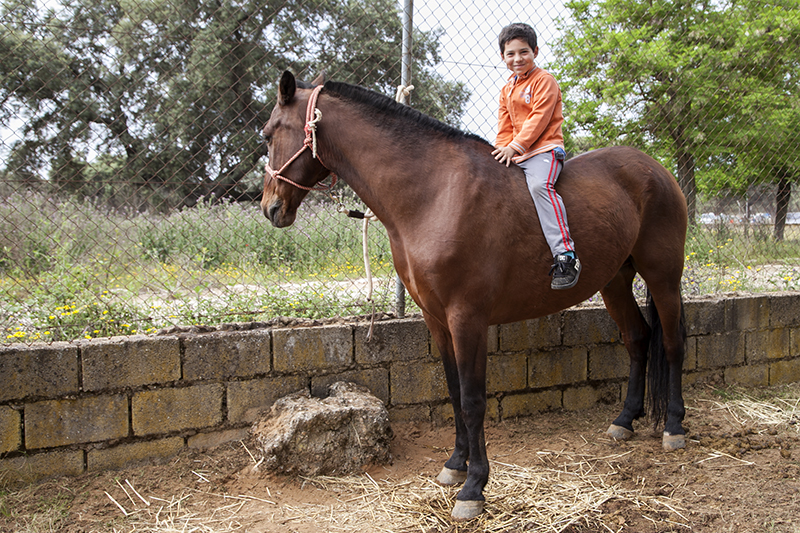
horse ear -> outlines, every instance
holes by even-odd
[[[325,80],[326,74],[323,70],[311,83],[315,86],[321,85],[325,83]]]
[[[282,105],[288,104],[294,96],[296,91],[296,80],[292,73],[288,71],[284,71],[279,82],[278,103]]]

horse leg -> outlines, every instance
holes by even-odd
[[[686,413],[682,393],[682,375],[686,338],[683,309],[678,278],[669,283],[648,283],[651,299],[648,305],[654,333],[650,348],[651,358],[651,366],[649,382],[654,421],[666,419],[662,442],[663,450],[670,451],[685,447],[685,432],[681,424]]]
[[[644,406],[645,384],[648,350],[651,331],[640,311],[632,292],[632,284],[636,271],[628,261],[610,282],[600,291],[607,309],[613,320],[617,323],[630,358],[630,372],[627,392],[622,412],[612,423],[606,433],[614,439],[626,440],[632,437],[634,433],[632,422],[645,414]]]
[[[454,410],[458,412],[465,430],[468,447],[468,466],[467,477],[462,488],[457,496],[457,500],[451,514],[455,520],[467,520],[478,516],[483,510],[485,499],[482,492],[488,480],[489,472],[489,465],[485,447],[484,422],[486,407],[486,374],[488,325],[463,322],[450,327],[457,370],[459,403],[454,401]],[[456,460],[461,461],[463,457],[463,450]]]
[[[456,431],[455,447],[451,456],[436,479],[441,485],[455,485],[466,481],[468,468],[467,463],[469,457],[469,445],[467,431],[461,412],[461,396],[459,379],[452,339],[448,330],[433,320],[426,320],[433,339],[437,346],[442,357],[448,389],[454,412]]]

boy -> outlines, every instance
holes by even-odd
[[[554,186],[562,168],[565,157],[562,129],[562,99],[559,86],[551,74],[535,65],[534,60],[538,55],[537,36],[533,28],[527,24],[515,23],[503,28],[499,37],[501,56],[512,75],[501,91],[499,102],[498,133],[493,153],[496,160],[509,166],[513,162],[522,167],[546,239],[554,257],[554,263],[550,271],[552,289],[568,289],[574,287],[578,280],[582,265],[575,255],[574,244],[570,235],[564,205]]]

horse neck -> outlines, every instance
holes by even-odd
[[[320,128],[320,157],[326,166],[348,184],[389,230],[403,219],[408,219],[409,210],[419,209],[419,199],[430,195],[426,192],[429,186],[417,164],[411,165],[413,154],[403,153],[396,140],[385,131],[377,127],[354,106],[335,98],[328,98],[322,106],[324,129]],[[405,217],[396,215],[405,213]]]

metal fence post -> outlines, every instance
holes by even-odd
[[[404,0],[403,19],[402,56],[401,85],[406,86],[411,84],[412,38],[413,0]],[[396,276],[395,284],[396,314],[399,319],[405,317],[405,288],[399,276]]]

